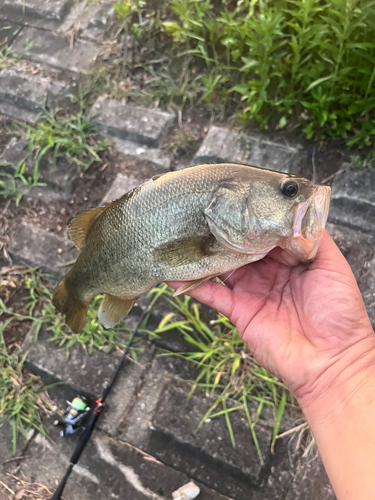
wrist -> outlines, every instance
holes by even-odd
[[[373,418],[375,411],[375,336],[373,331],[369,337],[347,349],[336,363],[328,368],[316,383],[314,389],[298,398],[301,407],[309,424],[317,444],[330,480],[338,500],[372,500],[374,496],[374,475],[373,444],[375,440],[375,429],[373,425]]]
[[[370,329],[368,335],[364,336],[362,340],[349,347],[338,356],[321,374],[314,383],[307,390],[295,395],[298,402],[307,419],[315,418],[324,419],[334,415],[338,408],[340,411],[349,406],[358,398],[364,398],[367,392],[375,395],[375,336],[374,331]]]

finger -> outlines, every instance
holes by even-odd
[[[235,295],[233,291],[227,287],[211,281],[205,283],[192,290],[190,290],[185,294],[215,309],[226,317],[230,317],[232,314],[234,305]],[[184,283],[182,282],[167,282],[168,286],[176,289]]]
[[[270,258],[282,265],[293,266],[293,267],[299,264],[299,261],[294,256],[290,254],[285,250],[280,248],[281,247],[277,247],[275,248],[269,252],[265,258]]]
[[[219,276],[218,277],[228,288],[233,289],[233,286],[238,282],[236,281],[240,280],[244,273],[245,269],[248,266],[243,266],[243,267],[230,271]]]
[[[350,272],[351,274],[351,269],[348,263],[338,247],[330,235],[327,230],[325,230],[321,241],[319,247],[317,255],[315,260],[309,267],[309,269],[323,268],[329,270],[339,271],[346,272]]]

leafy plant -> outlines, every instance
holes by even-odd
[[[139,1],[119,0],[117,10],[123,12],[123,17],[134,20],[130,13],[148,19],[163,52],[168,54],[169,65],[149,64],[146,70],[153,75],[145,83],[140,92],[166,102],[182,106],[187,102],[203,101],[228,104],[238,110],[238,114],[245,123],[254,120],[263,128],[280,128],[299,125],[308,138],[343,137],[349,146],[368,147],[375,143],[375,43],[373,39],[373,28],[375,24],[375,3],[361,0],[223,0],[163,0],[156,9],[149,4],[139,7]],[[178,93],[173,86],[177,82],[172,67],[176,63],[185,70],[185,81]],[[165,48],[165,35],[170,36],[170,46]]]
[[[117,0],[113,7],[115,11],[117,19],[122,22],[127,21],[132,14],[136,12],[138,13],[146,6],[146,2],[142,0]]]
[[[207,413],[203,416],[199,428],[207,418],[214,418],[221,415],[225,417],[232,443],[235,447],[235,438],[230,420],[230,414],[234,411],[243,410],[247,418],[251,434],[260,459],[263,463],[262,455],[256,433],[256,424],[267,406],[273,408],[275,413],[272,446],[276,440],[280,422],[288,400],[293,404],[295,400],[283,384],[274,376],[269,373],[257,363],[240,337],[235,327],[230,323],[228,319],[221,315],[208,326],[201,320],[198,305],[185,295],[182,299],[173,296],[173,292],[165,284],[152,291],[163,295],[167,301],[176,309],[178,318],[174,313],[167,314],[154,333],[160,335],[169,330],[177,329],[192,347],[193,351],[185,353],[168,353],[167,356],[177,356],[194,364],[200,371],[191,392],[200,387],[206,391],[206,396],[215,399]],[[228,402],[235,402],[231,407]]]

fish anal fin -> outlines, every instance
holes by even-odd
[[[182,285],[174,292],[173,296],[177,296],[195,288],[208,281],[216,277],[217,276],[213,275],[207,277],[191,281],[186,282]]]
[[[98,314],[98,318],[100,322],[106,328],[112,328],[124,318],[130,311],[136,302],[137,298],[129,299],[106,294],[103,299],[99,308]]]
[[[97,219],[103,212],[107,207],[98,207],[86,211],[80,214],[72,220],[68,230],[68,234],[71,239],[75,245],[79,250],[82,250],[86,244],[88,234]]]
[[[214,254],[221,250],[219,245],[212,234],[209,234],[204,236],[181,239],[162,245],[155,249],[156,256],[159,261],[169,265],[171,267],[178,267],[197,262],[204,258]]]
[[[66,316],[66,323],[74,333],[79,333],[84,329],[89,304],[86,303],[78,299],[70,290],[68,281],[69,273],[60,281],[53,294],[52,303],[58,311]]]

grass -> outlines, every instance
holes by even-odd
[[[23,123],[18,123],[17,132],[23,141],[28,145],[29,153],[33,164],[31,170],[28,174],[26,160],[22,160],[17,166],[14,173],[0,172],[0,196],[7,197],[13,197],[18,205],[24,193],[33,187],[46,185],[40,182],[40,162],[44,159],[52,160],[53,165],[57,168],[57,161],[62,158],[72,164],[76,164],[86,172],[94,163],[102,161],[99,154],[106,150],[110,143],[106,140],[97,140],[95,128],[85,116],[85,101],[82,95],[78,97],[71,96],[72,100],[78,105],[78,112],[68,115],[62,114],[60,110],[51,111],[43,110],[43,120],[34,125]]]
[[[7,346],[5,340],[8,327],[13,323],[28,322],[33,330],[36,339],[43,327],[49,334],[48,342],[56,342],[60,346],[64,346],[68,356],[70,347],[78,343],[90,354],[94,348],[106,352],[118,348],[123,348],[130,331],[123,323],[112,329],[105,330],[97,319],[97,310],[100,303],[101,297],[97,297],[90,306],[88,314],[88,320],[81,334],[75,335],[66,327],[61,316],[57,315],[55,310],[51,303],[51,293],[49,287],[44,283],[47,276],[36,273],[33,269],[27,269],[22,276],[16,279],[14,275],[7,277],[3,275],[0,290],[4,300],[0,299],[0,313],[2,321],[0,328],[0,414],[11,422],[13,447],[15,452],[19,433],[27,434],[31,428],[46,434],[41,418],[42,413],[49,414],[51,409],[51,403],[46,392],[48,388],[43,386],[39,378],[24,370],[24,365],[26,354],[21,357],[19,346]],[[24,291],[22,312],[15,312],[6,304],[14,289]],[[134,344],[130,352],[133,359],[137,360],[137,354],[142,350]]]
[[[99,153],[105,151],[109,146],[109,141],[103,140],[98,142],[94,137],[96,132],[95,128],[85,116],[85,99],[81,96],[77,97],[71,96],[72,100],[78,104],[78,111],[70,115],[61,114],[60,110],[50,111],[44,111],[44,118],[37,125],[19,124],[22,139],[28,144],[30,153],[34,157],[33,179],[35,183],[39,177],[39,166],[40,162],[48,153],[52,155],[54,166],[59,158],[64,158],[71,164],[78,164],[85,172],[95,161],[101,161]]]
[[[231,422],[231,413],[240,410],[244,411],[252,438],[262,463],[263,458],[257,437],[257,423],[265,414],[265,410],[270,407],[274,416],[272,448],[276,442],[280,423],[287,406],[294,404],[294,400],[283,384],[275,377],[258,365],[232,325],[227,318],[220,316],[208,326],[200,318],[198,305],[188,297],[174,299],[173,292],[165,285],[161,285],[150,292],[153,296],[151,307],[162,295],[176,311],[167,315],[153,333],[146,329],[147,316],[142,331],[153,336],[177,329],[192,348],[191,352],[184,353],[166,354],[180,357],[197,366],[199,374],[192,388],[191,395],[199,386],[212,401],[210,409],[202,417],[201,426],[207,418],[224,416],[233,446],[237,445]],[[130,331],[121,324],[113,329],[104,329],[97,319],[97,311],[102,296],[97,297],[90,305],[87,322],[81,334],[74,335],[65,325],[61,316],[57,315],[51,303],[51,292],[45,281],[46,277],[29,268],[17,279],[3,277],[1,293],[5,301],[0,299],[0,309],[4,320],[0,329],[0,412],[9,418],[13,429],[13,444],[15,448],[19,432],[27,433],[32,427],[44,433],[40,412],[49,413],[51,406],[48,397],[38,378],[24,371],[25,356],[20,357],[19,347],[9,349],[5,344],[4,334],[12,322],[29,322],[36,339],[43,328],[49,335],[47,341],[66,347],[67,356],[72,345],[79,344],[90,353],[94,348],[106,352],[116,348],[123,348]],[[14,312],[7,304],[15,289],[23,291],[21,312]],[[136,346],[130,351],[135,361],[140,348]]]
[[[263,129],[300,128],[308,138],[343,137],[349,146],[369,147],[375,143],[375,44],[373,38],[373,27],[375,23],[375,3],[361,0],[220,0],[165,0],[157,4],[131,0],[118,0],[114,7],[120,24],[128,32],[132,31],[146,55],[135,66],[143,65],[146,75],[139,91],[165,103],[183,106],[187,101],[204,102],[214,107],[222,106],[236,110],[243,123],[256,123]],[[172,66],[183,68],[183,78],[175,91],[176,76]],[[151,60],[147,61],[147,53],[151,53]]]
[[[166,285],[162,285],[153,291],[164,296],[168,303],[175,309],[177,314],[171,313],[164,318],[154,333],[160,335],[169,330],[178,330],[192,348],[191,352],[173,354],[169,353],[164,355],[177,356],[195,365],[199,371],[191,392],[200,386],[206,393],[207,398],[211,398],[213,402],[207,413],[203,416],[198,428],[208,419],[224,415],[233,446],[235,446],[235,437],[231,424],[230,417],[232,412],[240,410],[244,411],[255,447],[263,464],[263,459],[256,432],[256,425],[267,407],[272,409],[274,415],[272,449],[277,438],[281,420],[288,404],[295,405],[293,397],[282,383],[258,364],[253,357],[244,343],[240,338],[236,329],[225,317],[221,315],[209,325],[205,324],[200,317],[198,305],[185,295],[183,298],[173,297],[173,292]]]
[[[35,429],[45,435],[45,430],[41,418],[41,414],[50,414],[51,408],[51,402],[46,392],[47,388],[42,385],[41,380],[24,369],[25,355],[20,356],[20,347],[17,343],[7,346],[6,341],[7,328],[15,321],[31,320],[38,301],[38,295],[30,284],[30,280],[34,280],[36,275],[32,272],[27,272],[22,280],[14,274],[3,275],[0,290],[5,302],[12,296],[13,292],[21,286],[30,286],[30,293],[27,298],[26,314],[12,313],[1,298],[0,301],[0,313],[2,321],[0,325],[0,413],[3,417],[3,424],[9,421],[12,431],[13,452],[15,453],[18,439],[20,432],[26,437],[30,429]]]
[[[14,65],[18,58],[11,50],[6,44],[3,48],[0,48],[0,70],[8,68]],[[4,29],[6,28],[2,28],[0,31]]]
[[[23,286],[26,292],[24,300],[27,314],[22,315],[11,313],[3,303],[2,310],[12,318],[19,321],[30,321],[34,332],[35,340],[43,327],[50,334],[48,342],[56,342],[60,347],[65,346],[68,355],[70,347],[76,344],[80,344],[89,354],[94,349],[101,350],[105,352],[109,352],[116,348],[123,348],[125,340],[121,332],[128,334],[130,329],[125,328],[123,323],[114,328],[106,329],[100,324],[97,318],[97,313],[101,300],[103,296],[97,296],[91,303],[88,312],[88,319],[83,330],[80,334],[73,334],[70,329],[66,326],[62,316],[57,314],[55,309],[51,302],[52,296],[50,289],[46,286],[45,281],[49,276],[34,272],[34,269],[28,269],[25,273],[23,279]],[[131,355],[135,359],[139,349],[134,346],[131,350]]]
[[[35,429],[45,434],[44,427],[41,420],[41,412],[49,414],[51,407],[50,401],[39,378],[23,370],[25,357],[20,358],[18,352],[9,353],[6,347],[4,339],[4,329],[7,325],[7,323],[0,326],[0,414],[9,419],[12,429],[12,434],[13,452],[16,452],[17,440],[20,433],[26,436],[31,429]]]
[[[0,172],[0,197],[2,196],[6,198],[10,197],[15,199],[16,206],[18,206],[25,192],[36,186],[45,186],[45,184],[38,181],[40,175],[35,175],[32,177],[25,175],[26,163],[23,159],[17,166],[14,173]]]

